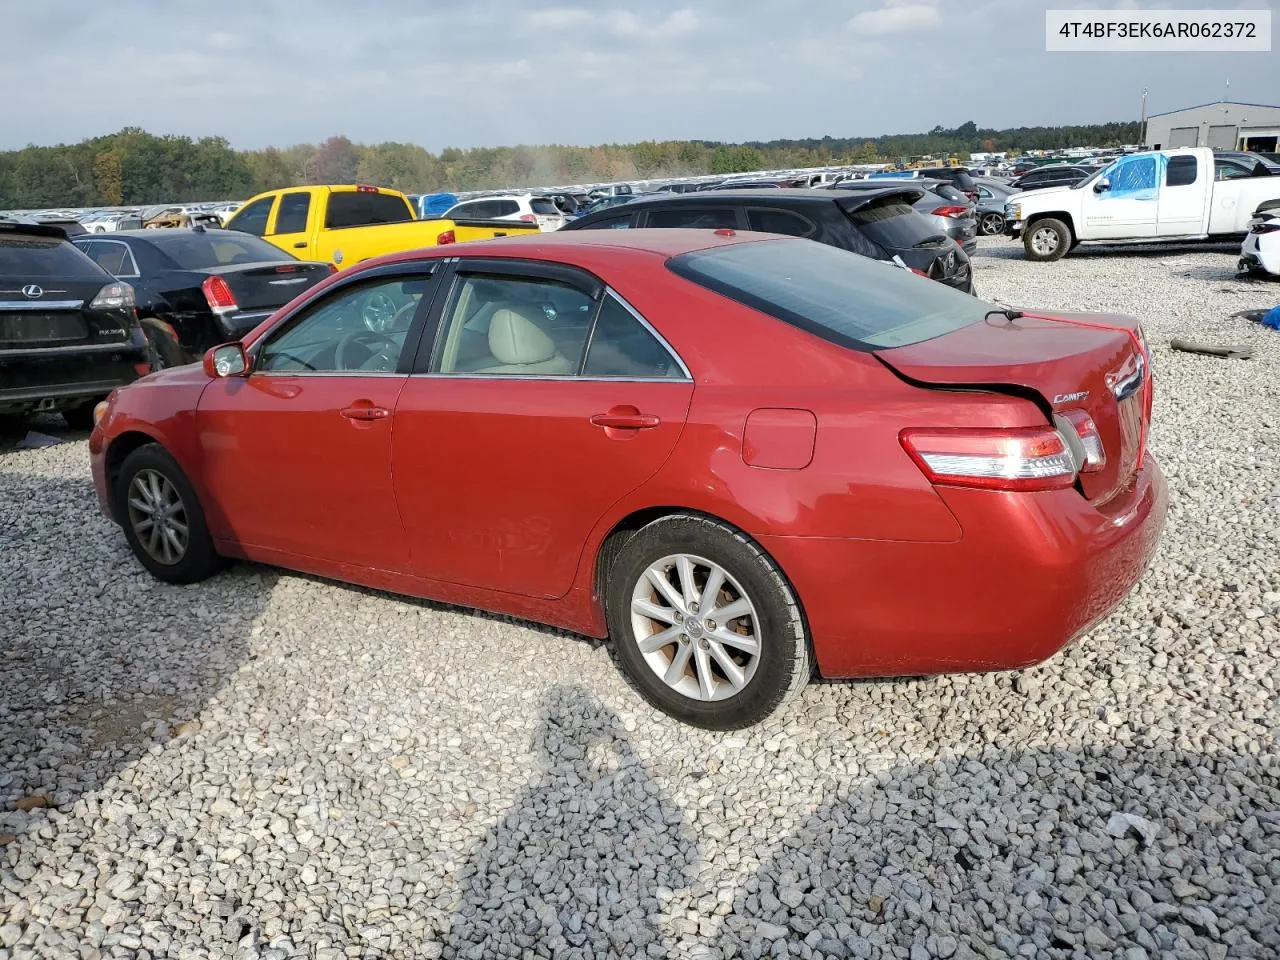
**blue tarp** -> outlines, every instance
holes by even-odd
[[[419,219],[431,219],[440,217],[448,210],[459,202],[455,194],[443,192],[423,195],[419,200]]]
[[[1158,194],[1158,186],[1163,181],[1167,158],[1162,154],[1139,154],[1120,158],[1104,171],[1103,177],[1110,181],[1110,190],[1101,194],[1102,198],[1123,198],[1156,201]]]

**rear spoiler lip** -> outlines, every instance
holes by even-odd
[[[0,232],[10,235],[15,234],[23,234],[68,240],[68,233],[62,228],[57,226],[35,223],[26,223],[0,217]]]
[[[865,189],[849,190],[843,195],[835,198],[837,204],[845,213],[854,213],[873,202],[900,197],[910,206],[925,196],[925,191],[918,187],[893,187],[881,189]]]

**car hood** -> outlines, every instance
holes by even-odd
[[[209,382],[209,378],[205,373],[201,362],[196,362],[179,366],[165,368],[151,373],[133,383],[140,385],[159,386],[200,385]]]

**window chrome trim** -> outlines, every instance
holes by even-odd
[[[118,279],[140,279],[141,275],[132,250],[128,243],[119,240],[111,239],[95,239],[94,243],[107,243],[119,245],[124,248],[133,267],[133,273],[112,274]]]
[[[659,331],[612,287],[606,284],[605,289],[605,296],[611,296],[626,309],[628,313],[642,325],[659,343],[677,363],[683,375],[684,380],[693,381],[693,375],[679,354]],[[675,380],[675,378],[651,377],[649,378],[635,378],[646,380]]]

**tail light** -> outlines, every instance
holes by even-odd
[[[90,309],[134,309],[136,305],[134,290],[130,284],[117,281],[103,287],[90,303]]]
[[[213,313],[219,316],[238,311],[238,305],[232,292],[226,281],[221,276],[210,276],[203,281],[201,288],[207,302]]]
[[[328,271],[331,275],[338,272],[338,268],[336,264],[331,262],[327,265],[328,267]]]
[[[934,215],[951,218],[960,218],[966,216],[968,212],[968,207],[960,205],[945,205],[937,208],[932,211]]]
[[[900,432],[900,443],[933,484],[1007,491],[1040,491],[1070,488],[1074,485],[1077,473],[1073,458],[1064,438],[1056,429],[1048,426],[998,429],[910,429]]]
[[[919,276],[929,279],[930,277],[927,272],[917,268],[911,266],[910,272]]]
[[[1089,414],[1082,410],[1063,411],[1061,416],[1069,423],[1078,437],[1083,448],[1084,458],[1079,467],[1079,473],[1089,473],[1101,471],[1106,466],[1106,455],[1097,426]]]
[[[456,242],[456,236],[454,230],[450,229],[439,234],[436,239],[437,245],[442,245],[451,244]]]
[[[1280,221],[1257,221],[1250,225],[1249,232],[1256,235],[1261,235],[1280,231]]]
[[[533,214],[523,214],[519,217],[521,221],[531,223],[537,222],[537,217]]]

